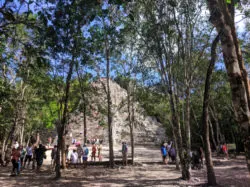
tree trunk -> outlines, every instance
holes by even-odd
[[[209,118],[208,121],[211,133],[211,136],[213,144],[214,149],[217,150],[217,145],[215,139],[213,127],[212,123],[210,119],[210,117],[207,118]]]
[[[6,142],[8,142],[10,139],[9,145],[10,148],[11,146],[14,138],[14,134],[16,129],[18,119],[17,118],[17,113],[14,119],[12,127],[8,135]],[[6,146],[6,150],[7,148],[8,146]]]
[[[240,125],[244,143],[245,147],[247,165],[250,174],[250,109],[250,97],[249,80],[245,69],[241,52],[238,41],[234,24],[234,19],[232,15],[228,9],[227,5],[225,1],[212,0],[208,0],[208,6],[211,15],[209,21],[216,27],[217,31],[222,33],[221,39],[222,50],[225,64],[231,88],[233,104],[236,118],[239,125]]]
[[[7,140],[6,142],[7,138],[8,137],[4,137],[3,143],[2,146],[2,151],[1,149],[2,155],[1,159],[4,161],[5,157],[5,152],[6,148],[5,148],[7,144]]]
[[[215,122],[216,128],[216,139],[217,145],[220,145],[222,143],[221,136],[220,125],[218,119],[218,118],[215,113],[217,112],[214,110],[214,105],[213,108],[210,106],[209,107],[210,113],[213,118]]]
[[[127,92],[128,90],[127,102],[128,112],[128,116],[130,131],[131,148],[132,166],[134,163],[134,104],[133,106],[134,99],[133,99],[134,97],[133,92],[134,94],[134,90],[131,92],[131,82],[129,82],[128,85]],[[131,94],[133,95],[132,96],[132,101],[131,98]]]
[[[86,115],[87,110],[85,109],[87,109],[86,106],[86,101],[84,96],[84,106],[83,111],[84,117],[83,115],[84,119],[84,144],[88,143],[87,142],[87,118],[86,120],[87,115],[86,117],[87,113]]]
[[[135,99],[135,86],[133,83],[132,98],[132,130],[131,135],[132,133],[131,143],[132,159],[132,164],[134,164],[134,158],[135,154],[134,149],[135,151],[134,138],[134,132],[135,116],[135,105],[134,107]]]
[[[134,128],[133,121],[130,127],[130,132],[131,146],[131,151],[132,165],[134,165]]]
[[[188,86],[186,90],[186,99],[185,112],[186,110],[185,115],[185,127],[187,146],[187,152],[190,153],[191,151],[191,139],[190,124],[190,87]]]
[[[176,161],[175,159],[176,163],[175,162],[176,166],[176,170],[180,170],[180,164],[179,153],[178,149],[179,150],[178,148],[177,141],[174,131],[174,129],[173,131],[174,142],[176,153]],[[172,128],[173,129],[173,125]]]
[[[214,40],[212,44],[211,51],[211,58],[207,71],[206,79],[205,84],[204,96],[203,107],[202,119],[202,123],[204,127],[203,129],[204,133],[203,132],[205,144],[205,156],[207,169],[207,173],[208,185],[216,185],[216,179],[213,167],[212,156],[210,145],[209,134],[209,119],[208,112],[209,100],[210,92],[209,94],[210,88],[210,84],[213,70],[216,59],[216,48],[219,41],[220,35],[218,34],[216,38]]]
[[[24,133],[25,125],[24,118],[23,120],[20,132],[20,145],[23,145],[23,141]]]
[[[189,169],[188,153],[184,151],[182,143],[182,138],[181,129],[178,117],[176,113],[173,97],[171,90],[169,93],[170,99],[171,110],[172,116],[172,121],[177,142],[177,146],[180,160],[181,166],[182,175],[182,179],[187,180],[189,180],[191,177]]]
[[[54,178],[59,179],[61,176],[61,172],[60,167],[61,169],[60,160],[60,152],[62,145],[62,135],[64,130],[62,125],[61,125],[59,121],[58,121],[56,125],[57,125],[58,139],[57,145],[56,158],[56,167],[55,165],[56,177]]]
[[[66,155],[65,148],[66,150],[65,140],[65,136],[62,136],[61,147],[61,157],[62,157],[61,161],[62,167],[60,168],[65,169],[66,167]]]
[[[83,80],[82,79],[80,76],[78,69],[78,66],[76,66],[76,70],[78,77],[78,79],[81,91],[81,95],[83,102],[83,114],[84,122],[83,120],[84,124],[83,131],[84,131],[83,136],[83,143],[86,144],[87,142],[87,118],[86,120],[87,116],[87,102],[84,91],[85,91],[84,88],[83,84],[82,83]]]
[[[63,163],[62,167],[63,169],[66,168],[66,163],[65,148],[62,146],[65,146],[65,138],[64,140],[65,132],[65,127],[67,122],[68,106],[68,102],[69,98],[71,77],[72,77],[74,64],[74,56],[73,54],[69,67],[69,69],[66,80],[65,95],[63,102],[64,107],[63,108],[63,113],[62,118],[61,120],[57,122],[58,140],[58,146],[56,161],[56,179],[58,179],[61,177],[60,166],[60,151],[61,149],[62,157],[62,165]]]
[[[159,62],[160,69],[160,73],[162,78],[162,80],[167,87],[168,89],[168,94],[170,102],[171,116],[172,119],[171,120],[172,125],[174,134],[176,138],[176,152],[178,152],[180,160],[182,174],[182,178],[185,180],[189,180],[191,177],[189,169],[190,168],[189,165],[190,161],[189,158],[189,154],[184,150],[182,140],[181,126],[180,125],[178,112],[177,110],[178,98],[176,95],[176,102],[175,102],[173,93],[172,74],[171,69],[169,66],[168,73],[166,73],[166,69],[163,63],[163,59],[161,58],[160,58],[161,59]],[[166,58],[166,62],[169,62],[169,59]],[[161,57],[161,56],[159,54],[159,57]]]
[[[106,58],[106,73],[107,79],[106,77],[107,89],[107,99],[108,111],[107,118],[108,116],[108,121],[109,139],[109,164],[111,168],[114,168],[114,159],[113,142],[113,132],[112,119],[112,115],[111,106],[112,104],[110,92],[110,83],[109,85],[110,77],[110,52],[109,47],[107,33],[105,36],[105,40]]]

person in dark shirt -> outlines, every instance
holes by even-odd
[[[42,167],[43,161],[43,159],[47,157],[45,156],[46,148],[41,144],[39,144],[39,148],[35,149],[36,160],[37,164],[37,169],[39,172],[41,165]]]

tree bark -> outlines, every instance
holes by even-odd
[[[182,174],[182,178],[185,180],[189,180],[191,177],[189,169],[189,162],[190,164],[189,158],[189,154],[184,149],[182,141],[182,136],[180,123],[179,119],[179,115],[177,109],[178,99],[177,95],[174,99],[173,91],[172,76],[171,67],[168,67],[168,72],[166,72],[166,68],[165,68],[163,60],[159,54],[159,58],[160,73],[163,81],[165,85],[168,89],[168,93],[170,104],[172,125],[174,134],[176,138],[176,152],[177,150],[179,155],[180,161]],[[169,59],[166,58],[166,63],[169,63]],[[162,55],[161,51],[158,53]],[[159,48],[160,50],[160,45],[159,44]]]
[[[113,134],[112,117],[112,113],[111,106],[112,104],[110,92],[110,57],[110,51],[109,47],[107,33],[105,36],[105,44],[106,62],[106,73],[107,79],[106,77],[107,89],[107,99],[108,111],[107,118],[108,116],[108,121],[109,139],[109,164],[111,168],[114,168],[114,158],[113,141]]]
[[[66,167],[66,154],[65,150],[66,148],[65,141],[65,137],[63,134],[61,142],[61,155],[62,157],[61,161],[62,167],[60,168],[65,169]]]
[[[134,93],[134,89],[132,92],[131,89],[131,81],[129,81],[127,90],[128,94],[127,99],[128,117],[130,130],[130,134],[131,148],[132,166],[134,163],[134,108],[133,104],[134,100],[133,97],[135,96],[131,93]],[[131,98],[131,94],[132,96],[132,101]]]
[[[25,122],[23,118],[21,129],[20,132],[20,145],[24,144],[23,143],[24,132],[25,126]]]
[[[2,157],[1,158],[4,162],[5,156],[5,152],[6,148],[5,148],[7,144],[6,139],[7,141],[7,137],[4,137],[2,147],[1,153],[2,151]]]
[[[218,118],[215,113],[216,113],[215,108],[214,110],[214,105],[212,109],[211,105],[209,108],[211,116],[212,116],[215,122],[216,128],[216,139],[217,145],[220,145],[222,142],[220,127],[219,121]]]
[[[179,154],[179,150],[177,142],[177,140],[174,130],[173,124],[171,122],[173,134],[174,139],[174,143],[176,152],[176,159],[175,162],[176,160],[175,166],[176,164],[176,170],[180,170],[180,163]]]
[[[74,56],[73,54],[72,59],[69,65],[69,69],[66,80],[65,95],[63,102],[64,107],[63,108],[63,113],[62,118],[58,124],[57,130],[58,132],[58,147],[56,159],[56,179],[58,179],[61,177],[60,166],[60,151],[61,149],[62,157],[62,165],[63,163],[62,167],[63,169],[66,168],[66,162],[65,157],[66,159],[65,152],[65,147],[64,149],[65,143],[64,144],[65,127],[67,122],[68,106],[69,95],[71,82],[71,78],[73,73],[74,61]]]
[[[83,102],[83,114],[84,122],[83,120],[84,124],[83,131],[84,131],[83,136],[83,143],[86,144],[87,140],[87,102],[86,100],[84,87],[82,83],[83,79],[82,76],[81,78],[78,70],[78,66],[76,66],[76,71],[78,76],[79,86],[80,84],[81,95]]]
[[[6,142],[8,142],[10,139],[9,146],[9,147],[11,147],[14,137],[14,133],[16,129],[17,125],[18,118],[17,113],[14,119],[12,127],[8,135]],[[6,146],[6,150],[7,148],[8,146]]]
[[[181,166],[182,178],[185,180],[189,180],[191,177],[189,169],[188,153],[183,149],[182,138],[181,129],[178,116],[176,113],[176,111],[173,98],[172,92],[170,90],[169,94],[171,106],[172,120],[175,134],[176,138],[177,146],[180,160]]]
[[[83,111],[83,113],[84,117],[83,115],[84,119],[84,144],[88,143],[87,142],[87,113],[86,115],[87,112],[86,99],[84,95],[84,104],[83,108],[84,106]]]
[[[213,127],[212,123],[210,119],[210,117],[207,118],[209,118],[208,121],[211,133],[211,136],[213,144],[214,150],[217,150],[217,145],[215,139]]]
[[[191,151],[191,139],[190,124],[190,86],[187,86],[186,93],[186,99],[185,114],[185,127],[187,146],[187,152],[190,153]]]
[[[60,156],[60,152],[62,145],[62,136],[63,132],[61,132],[65,130],[63,130],[63,126],[60,123],[60,121],[59,121],[56,123],[58,135],[57,147],[56,156],[56,167],[55,165],[56,177],[54,178],[58,179],[61,178],[61,172],[60,168],[61,170]]]
[[[206,79],[205,84],[204,96],[203,107],[202,119],[202,123],[204,127],[203,129],[204,133],[203,133],[205,144],[205,156],[207,169],[207,173],[208,185],[216,185],[216,179],[213,167],[212,156],[210,145],[209,134],[209,123],[208,110],[210,93],[210,85],[215,62],[216,60],[216,48],[219,41],[220,35],[219,33],[216,38],[214,40],[212,44],[211,51],[211,58],[207,71]]]
[[[247,165],[250,174],[250,109],[250,97],[249,80],[245,69],[241,52],[238,41],[234,24],[234,18],[229,10],[225,1],[212,0],[208,0],[208,7],[210,11],[210,22],[216,27],[217,31],[222,33],[221,39],[222,50],[225,64],[231,88],[233,104],[236,118],[241,130],[245,147],[246,159]]]

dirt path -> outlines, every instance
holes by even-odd
[[[51,170],[49,164],[49,158],[47,158],[41,172],[37,174],[30,169],[25,169],[18,177],[9,177],[11,167],[0,168],[0,186],[42,186],[46,187],[55,186],[65,186],[67,187],[72,186],[76,187],[81,186],[94,186],[107,187],[111,186],[115,187],[124,186],[205,186],[206,180],[206,173],[205,168],[200,170],[192,170],[192,180],[188,181],[184,181],[180,179],[181,175],[179,171],[175,170],[175,165],[163,165],[159,163],[161,160],[159,151],[157,148],[149,147],[140,147],[142,146],[136,148],[136,166],[116,166],[115,169],[110,169],[104,166],[89,166],[85,169],[81,167],[72,169],[67,169],[62,172],[63,177],[59,180],[54,180],[54,174]],[[218,186],[233,186],[246,187],[250,186],[250,180],[246,166],[245,161],[243,156],[239,156],[237,160],[233,159],[229,160],[214,158],[215,170],[217,178]],[[119,159],[120,155],[119,148],[116,148],[116,159]],[[107,159],[107,147],[104,152],[105,160]]]

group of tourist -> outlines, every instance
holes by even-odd
[[[11,175],[16,175],[20,174],[21,170],[25,168],[26,166],[26,164],[28,161],[27,168],[29,168],[31,161],[32,163],[32,169],[35,169],[35,166],[37,166],[37,170],[38,172],[43,163],[43,159],[47,156],[45,154],[46,150],[45,146],[44,146],[41,144],[39,144],[38,148],[37,146],[30,144],[25,148],[17,142],[16,141],[12,148],[11,153],[11,154],[6,153],[6,165],[8,165],[8,162],[11,161],[13,168],[12,166],[12,171]]]
[[[66,156],[66,162],[69,163],[75,164],[82,163],[86,166],[87,166],[87,163],[89,155],[89,149],[85,143],[82,147],[81,144],[76,144],[74,148],[73,149],[69,149],[69,145],[66,146],[65,154]],[[92,144],[91,153],[91,161],[95,162],[96,161],[96,157],[98,157],[99,161],[102,161],[102,143],[99,143],[98,145],[95,143]],[[51,153],[51,163],[53,167],[55,166],[56,158],[57,146],[55,145]]]
[[[168,163],[168,160],[173,162],[175,162],[176,158],[176,151],[174,147],[173,142],[168,141],[170,142],[167,143],[163,142],[161,146],[161,156],[162,154],[163,163],[166,164]],[[168,159],[167,158],[168,156]]]
[[[168,143],[163,142],[161,145],[161,153],[163,161],[163,164],[167,164],[168,162],[167,156],[168,158],[169,156],[169,161],[171,160],[173,163],[176,159],[176,152],[172,142],[168,142]],[[197,149],[191,151],[190,153],[191,163],[191,167],[192,169],[196,168],[201,169],[199,168],[203,167],[204,152],[202,147],[198,147]],[[219,149],[219,153],[222,153],[228,160],[228,149],[226,143],[220,145]]]

